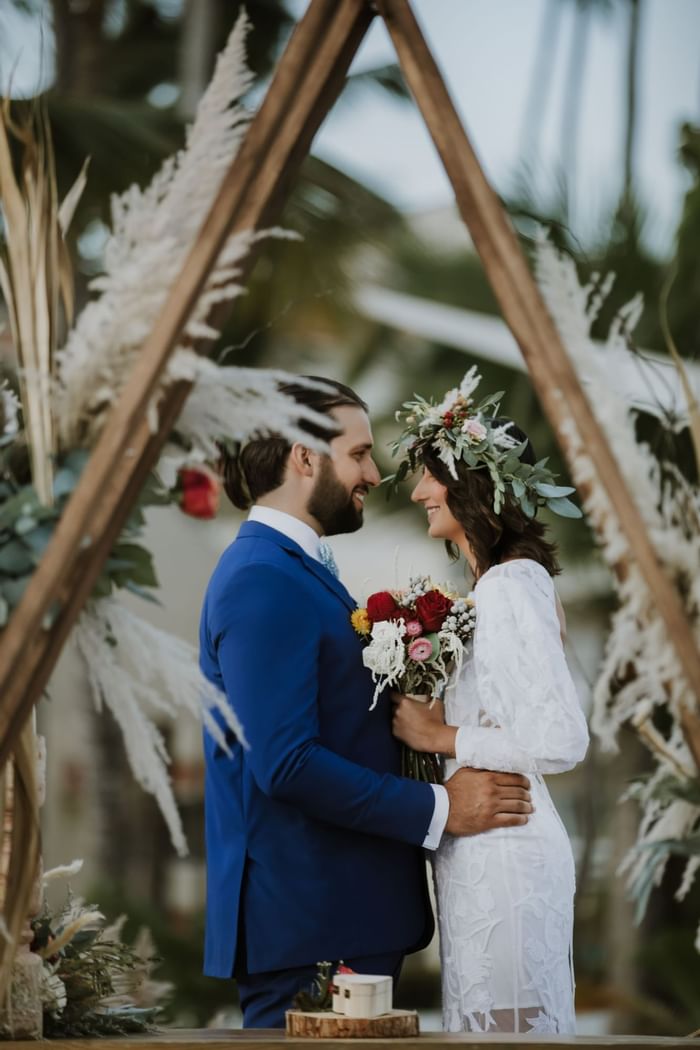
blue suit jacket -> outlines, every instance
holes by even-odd
[[[231,758],[205,733],[207,878],[206,974],[231,977],[236,956],[239,925],[243,927],[248,973],[258,973],[330,960],[421,948],[432,936],[432,917],[426,891],[424,854],[421,848],[435,807],[431,786],[399,777],[400,749],[391,734],[389,700],[385,696],[370,713],[373,683],[362,663],[362,643],[349,623],[356,604],[341,583],[290,539],[263,524],[247,522],[221,558],[207,589],[200,627],[201,664],[204,675],[224,690],[243,726],[250,749],[231,739]]]

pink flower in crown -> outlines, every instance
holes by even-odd
[[[413,638],[417,637],[423,633],[423,627],[420,621],[416,619],[406,621],[405,626],[405,634]]]
[[[433,656],[433,644],[428,638],[422,637],[417,637],[409,645],[407,650],[409,658],[417,662],[426,662]]]
[[[487,430],[483,423],[475,418],[470,418],[465,423],[462,429],[469,437],[477,441],[481,441],[487,436]]]

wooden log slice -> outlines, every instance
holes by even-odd
[[[372,1018],[354,1018],[330,1012],[305,1012],[289,1009],[286,1013],[286,1035],[305,1038],[368,1038],[391,1037],[414,1037],[419,1035],[419,1019],[416,1011],[397,1010]]]

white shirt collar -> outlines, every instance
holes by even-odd
[[[249,512],[248,520],[263,524],[280,532],[295,542],[311,557],[320,561],[320,538],[311,526],[297,518],[285,512],[272,508],[254,505]]]

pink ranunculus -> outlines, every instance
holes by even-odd
[[[483,440],[486,437],[487,431],[486,427],[477,418],[470,418],[465,423],[462,429],[469,437],[479,441]]]
[[[407,650],[409,658],[417,662],[426,662],[432,657],[433,651],[433,644],[428,638],[422,637],[417,637],[409,645]]]
[[[417,619],[412,619],[405,622],[405,634],[413,638],[417,637],[423,633],[423,624]]]

